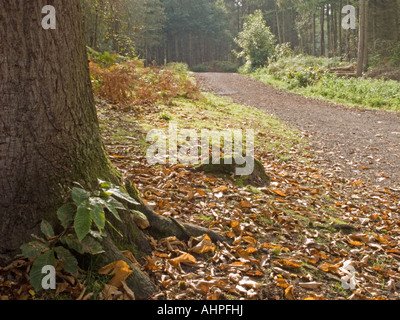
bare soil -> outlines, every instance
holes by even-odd
[[[400,186],[400,113],[393,113],[360,109],[309,98],[280,90],[245,76],[237,74],[223,73],[197,73],[195,76],[202,89],[232,98],[234,102],[259,108],[270,114],[274,115],[299,129],[309,138],[312,150],[318,158],[320,165],[334,168],[339,176],[369,182],[375,185],[392,187],[397,190]]]

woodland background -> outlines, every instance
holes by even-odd
[[[123,54],[135,54],[149,63],[184,62],[202,72],[202,64],[218,61],[237,62],[232,50],[237,48],[233,40],[242,29],[247,16],[257,10],[262,10],[267,23],[279,44],[288,42],[297,53],[328,57],[339,56],[349,61],[357,57],[358,37],[358,30],[342,30],[341,23],[344,16],[341,12],[343,7],[349,4],[355,6],[359,18],[359,1],[340,0],[332,1],[314,0],[310,1],[300,0],[178,0],[84,0],[85,17],[85,27],[89,46],[100,51],[108,51]],[[368,41],[370,63],[385,63],[392,56],[400,52],[398,41],[400,37],[400,0],[370,0],[368,11]]]

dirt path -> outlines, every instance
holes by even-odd
[[[216,73],[200,73],[195,75],[203,89],[221,95],[231,97],[235,102],[260,108],[286,121],[300,130],[310,138],[313,151],[318,155],[321,165],[334,167],[338,175],[364,181],[370,180],[373,185],[389,186],[396,188],[400,188],[400,114],[375,111],[369,111],[346,107],[281,91],[252,79],[238,74]]]

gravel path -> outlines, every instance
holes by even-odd
[[[305,97],[279,90],[243,75],[224,73],[197,73],[195,77],[203,89],[219,95],[228,96],[238,103],[257,107],[286,121],[300,130],[310,138],[312,150],[318,155],[321,165],[333,167],[338,174],[346,178],[352,178],[364,181],[370,181],[373,185],[388,186],[396,189],[400,187],[400,114],[377,111],[361,110]]]

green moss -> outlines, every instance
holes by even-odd
[[[246,190],[252,193],[252,194],[257,195],[263,194],[264,193],[257,188],[253,186],[247,186]]]

